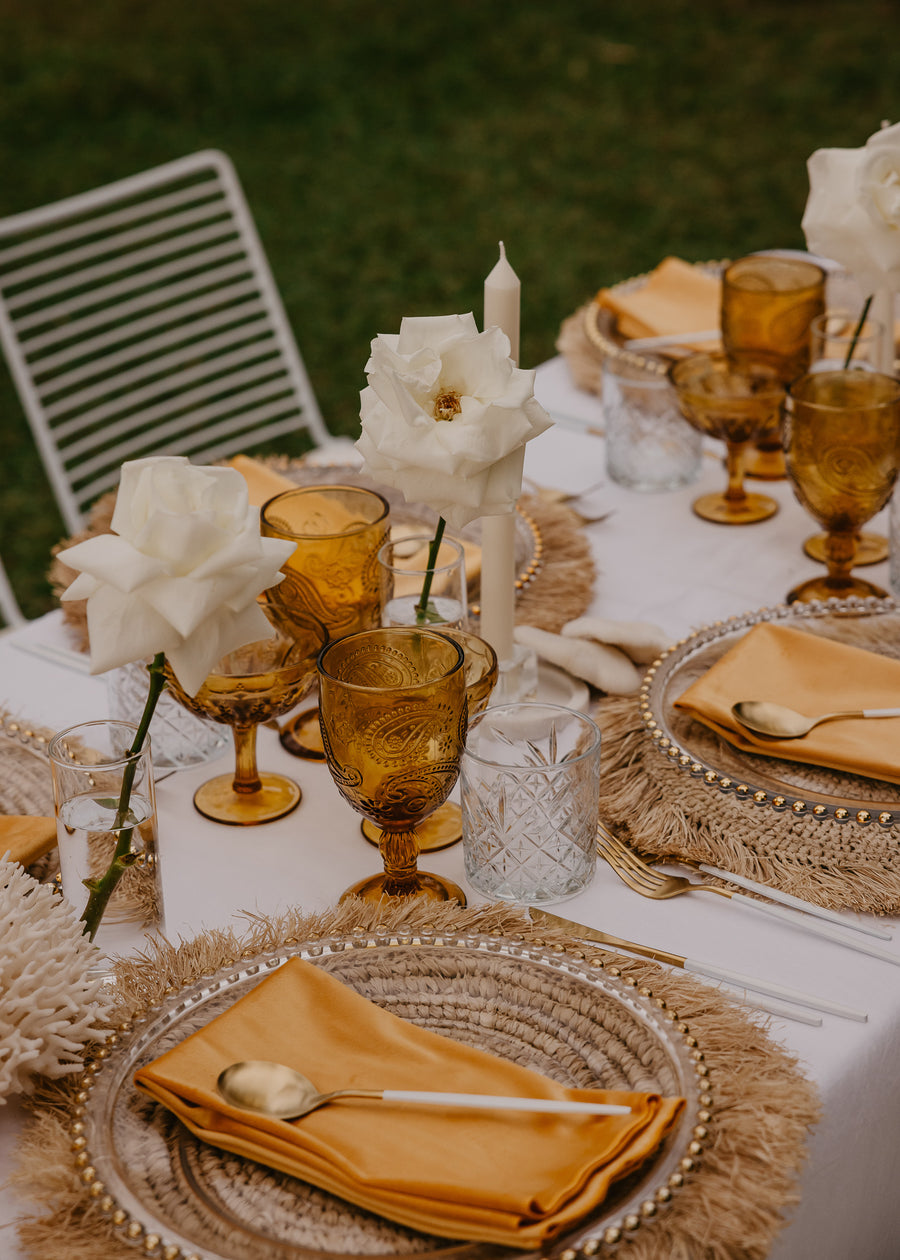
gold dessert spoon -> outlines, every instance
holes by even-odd
[[[776,739],[789,739],[802,738],[818,725],[838,719],[855,718],[879,718],[900,716],[900,708],[876,709],[866,709],[834,712],[814,717],[810,717],[785,706],[773,702],[757,701],[741,701],[732,706],[732,713],[739,723],[751,731],[764,737]]]
[[[270,1061],[252,1060],[232,1064],[221,1072],[217,1080],[217,1088],[224,1099],[232,1105],[277,1119],[298,1119],[323,1106],[339,1099],[352,1098],[432,1106],[514,1110],[551,1113],[610,1115],[631,1114],[630,1106],[564,1100],[406,1090],[373,1090],[352,1088],[320,1093],[306,1077],[286,1065]]]

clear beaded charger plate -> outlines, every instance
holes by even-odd
[[[584,1246],[590,1255],[660,1212],[696,1161],[698,1124],[712,1101],[693,1040],[664,1005],[580,953],[496,936],[417,933],[413,936],[378,931],[323,938],[232,966],[171,996],[118,1042],[98,1066],[84,1104],[81,1175],[102,1212],[112,1219],[118,1233],[147,1255],[172,1260],[299,1260],[302,1256],[407,1255],[438,1260],[494,1260],[523,1253],[511,1249],[426,1236],[377,1217],[293,1178],[201,1143],[160,1106],[138,1094],[131,1083],[134,1071],[209,1021],[294,955],[314,962],[378,1004],[430,1029],[528,1066],[570,1086],[631,1089],[685,1097],[686,1105],[661,1149],[643,1167],[613,1188],[606,1202],[546,1254]]]
[[[900,606],[893,599],[851,599],[769,607],[704,628],[671,648],[648,671],[641,690],[640,711],[649,733],[663,753],[711,790],[734,793],[737,798],[797,816],[890,827],[900,821],[900,785],[738,750],[674,705],[684,691],[756,625],[765,622],[784,624],[900,660]]]

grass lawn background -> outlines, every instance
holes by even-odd
[[[692,260],[738,256],[760,247],[803,247],[800,223],[808,189],[805,160],[819,146],[860,146],[883,119],[900,121],[900,8],[866,0],[521,0],[517,5],[470,0],[317,0],[0,0],[0,215],[14,213],[108,182],[205,147],[223,148],[237,167],[327,423],[334,433],[355,434],[369,341],[377,332],[397,330],[402,315],[481,311],[482,285],[502,238],[523,286],[522,364],[530,367],[553,355],[560,322],[599,287],[644,271],[670,252]],[[0,552],[28,616],[52,606],[44,571],[63,528],[14,389],[0,364]]]

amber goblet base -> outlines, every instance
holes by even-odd
[[[199,813],[210,820],[235,825],[255,825],[284,817],[296,809],[302,798],[301,788],[288,777],[273,773],[263,772],[258,775],[258,786],[250,793],[242,794],[234,789],[234,777],[230,775],[217,776],[203,784],[194,794],[193,803]]]
[[[856,552],[854,562],[855,567],[863,567],[886,561],[889,555],[889,540],[881,534],[864,532],[856,535]],[[820,533],[809,537],[803,544],[803,551],[811,559],[820,563],[827,563],[827,558],[825,553],[826,533]]]
[[[325,761],[326,755],[321,736],[318,707],[303,710],[282,726],[279,733],[279,739],[283,748],[292,755],[308,760]]]
[[[785,480],[788,476],[783,448],[779,445],[770,445],[758,444],[751,448],[745,460],[744,475],[751,479],[768,481]]]
[[[733,525],[750,524],[767,519],[778,511],[778,503],[768,496],[742,491],[739,495],[730,498],[727,492],[715,493],[699,496],[692,504],[692,509],[696,515],[705,520],[721,524]]]

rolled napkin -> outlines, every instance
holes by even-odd
[[[678,1115],[684,1100],[631,1092],[567,1089],[532,1071],[421,1028],[383,1010],[311,963],[293,958],[208,1025],[135,1074],[135,1085],[175,1113],[202,1140],[293,1175],[387,1218],[426,1233],[535,1249],[602,1203],[611,1183],[640,1165],[655,1151]],[[582,1117],[428,1108],[364,1101],[337,1102],[296,1121],[272,1120],[227,1104],[216,1091],[217,1076],[232,1061],[271,1059],[300,1070],[323,1092],[345,1087],[424,1089],[621,1103],[633,1107],[630,1116]]]
[[[27,866],[36,861],[57,846],[57,831],[55,818],[36,816],[2,815],[0,819],[0,856],[6,854],[10,859]]]
[[[716,329],[720,324],[721,283],[718,277],[698,267],[674,257],[668,257],[659,264],[641,287],[625,292],[621,287],[600,290],[595,299],[598,304],[612,311],[617,316],[617,328],[624,338],[638,338],[675,334],[680,335]],[[698,349],[710,349],[709,340],[693,346]]]
[[[528,626],[515,627],[515,641],[535,651],[540,657],[608,694],[632,694],[640,688],[642,673],[637,667],[656,659],[669,643],[661,628],[650,623],[638,622],[620,622],[594,617],[582,617],[566,624],[559,635]]]
[[[900,661],[791,627],[764,623],[753,628],[674,703],[742,750],[843,771],[900,784],[900,719],[842,719],[817,727],[801,739],[773,740],[757,736],[740,725],[730,712],[733,704],[747,699],[780,703],[812,717],[827,712],[900,706]]]

